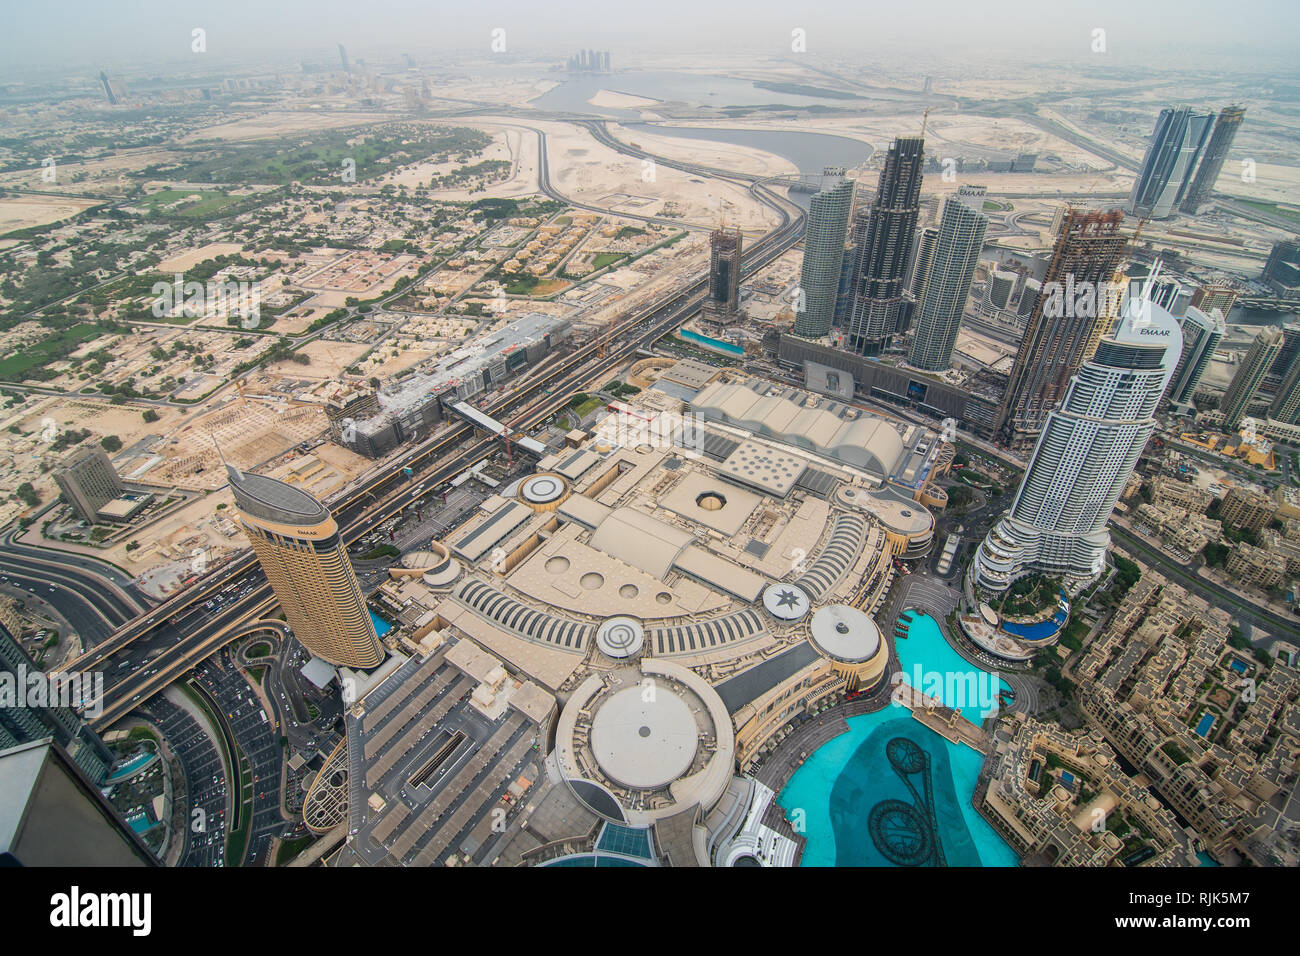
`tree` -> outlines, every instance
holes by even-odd
[[[23,482],[16,490],[16,494],[24,503],[30,507],[38,504],[40,500],[39,496],[30,482]]]
[[[146,423],[152,423],[158,421],[160,417],[155,409],[150,408],[145,410],[142,415],[143,419]]]
[[[115,453],[122,448],[122,443],[119,437],[115,435],[107,435],[102,438],[100,444],[108,453]]]

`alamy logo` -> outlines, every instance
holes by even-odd
[[[76,708],[85,717],[96,718],[102,715],[104,689],[104,676],[103,672],[73,673],[53,671],[48,673],[29,669],[21,662],[15,672],[0,671],[0,709],[49,707]]]
[[[920,664],[914,664],[910,674],[903,671],[895,672],[891,677],[892,690],[891,701],[895,706],[908,706],[912,700],[911,694],[901,688],[904,684],[926,696],[935,699],[956,710],[961,710],[968,719],[977,714],[980,719],[998,714],[1001,679],[983,670],[957,671],[932,671],[923,669]]]
[[[151,931],[151,893],[83,893],[74,884],[68,893],[56,893],[51,898],[50,925],[59,928],[98,927],[127,927],[132,929],[134,937],[148,936]]]
[[[1043,304],[1042,311],[1045,318],[1075,317],[1092,318],[1116,314],[1129,291],[1129,284],[1125,282],[1112,283],[1076,282],[1072,274],[1067,274],[1066,283],[1048,282],[1043,285],[1040,295]],[[1150,312],[1150,300],[1134,297],[1132,301],[1133,306],[1146,313]]]

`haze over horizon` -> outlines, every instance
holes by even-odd
[[[1001,4],[995,14],[963,0],[939,0],[920,10],[877,2],[830,11],[811,11],[786,2],[725,0],[704,8],[684,0],[664,0],[652,9],[628,10],[577,0],[541,5],[514,0],[472,5],[397,0],[363,7],[341,0],[292,0],[272,6],[245,0],[214,4],[141,0],[128,6],[73,0],[58,19],[38,5],[9,5],[0,14],[0,75],[30,72],[78,72],[101,68],[130,71],[170,65],[201,70],[280,54],[293,58],[333,55],[337,43],[345,42],[353,59],[428,52],[488,55],[492,30],[505,29],[508,54],[519,57],[549,55],[571,48],[617,49],[620,55],[742,53],[789,55],[791,30],[806,30],[808,53],[840,57],[858,55],[866,62],[903,54],[924,67],[929,57],[962,60],[1015,56],[1028,63],[1056,57],[1130,68],[1157,65],[1191,70],[1232,68],[1248,72],[1297,66],[1300,5],[1277,0],[1254,4],[1250,16],[1227,14],[1222,4],[1207,2],[1134,4],[1113,0],[1072,4],[1064,9],[1022,0]],[[206,60],[195,62],[190,31],[198,26],[207,32]],[[1106,30],[1107,53],[1100,58],[1091,52],[1093,30]]]

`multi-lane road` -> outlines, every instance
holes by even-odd
[[[275,605],[270,589],[250,553],[245,553],[176,597],[130,621],[73,663],[69,670],[104,670],[106,690],[93,723],[106,727],[247,629]],[[563,410],[572,394],[602,380],[609,370],[673,329],[695,311],[704,292],[707,277],[699,275],[661,303],[619,322],[603,352],[599,340],[586,344],[485,406],[484,411],[511,421],[516,428],[530,428]],[[475,438],[471,426],[457,423],[371,470],[327,502],[338,521],[344,542],[349,544],[433,492],[441,485],[492,453],[496,438]],[[754,178],[700,167],[687,167],[692,171],[747,182],[754,196],[778,212],[780,226],[746,250],[744,261],[751,271],[768,263],[799,241],[804,213]],[[539,177],[545,193],[563,199],[550,188],[544,136],[541,132]],[[614,140],[625,153],[632,149]],[[406,467],[417,473],[408,479]]]

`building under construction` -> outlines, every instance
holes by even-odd
[[[1000,416],[999,432],[1011,445],[1022,446],[1035,440],[1049,411],[1062,400],[1071,378],[1095,350],[1102,336],[1111,329],[1122,301],[1111,292],[1117,288],[1116,275],[1125,258],[1129,237],[1121,232],[1123,211],[1090,211],[1068,207],[1060,220],[1052,256],[1011,373]]]
[[[732,230],[721,228],[710,233],[710,264],[708,292],[702,307],[703,319],[721,325],[731,325],[740,315],[740,292],[741,260],[743,237],[739,227]]]
[[[443,405],[465,400],[497,386],[539,361],[568,336],[572,327],[567,320],[531,312],[511,324],[475,340],[441,357],[435,365],[378,390],[360,385],[338,392],[325,406],[333,441],[368,458],[380,458],[403,443],[421,438],[444,419]]]

